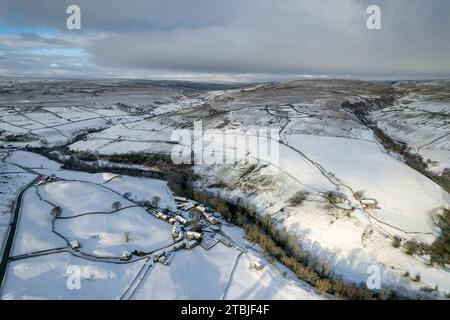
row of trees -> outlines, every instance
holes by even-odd
[[[346,283],[340,278],[335,275],[330,267],[328,262],[303,250],[296,236],[289,234],[286,229],[280,229],[271,216],[267,215],[263,216],[259,215],[254,208],[245,204],[241,199],[235,202],[231,202],[223,199],[219,196],[214,194],[198,191],[193,191],[193,197],[196,201],[201,202],[213,208],[218,212],[228,221],[240,226],[245,230],[246,236],[252,242],[259,244],[269,258],[277,260],[281,262],[293,271],[301,279],[309,283],[313,286],[323,291],[339,297],[351,299],[385,299],[387,295],[391,298],[396,297],[396,293],[392,292],[385,294],[382,292],[376,293],[365,288],[363,284],[358,286]]]
[[[402,239],[398,237],[394,237],[392,241],[392,246],[396,248],[403,247],[407,255],[430,255],[430,264],[436,263],[445,266],[450,264],[450,209],[443,209],[443,213],[437,216],[437,225],[441,231],[439,235],[431,245],[413,240],[409,240],[402,243]]]

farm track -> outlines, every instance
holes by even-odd
[[[227,284],[226,288],[225,288],[223,296],[222,295],[221,300],[226,300],[231,284],[233,280],[234,274],[236,270],[239,263],[241,257],[244,253],[245,252],[240,252],[236,259],[234,263],[233,268],[230,274]]]

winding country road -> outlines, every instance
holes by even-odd
[[[14,203],[13,218],[12,222],[10,226],[8,235],[7,239],[5,243],[3,254],[0,264],[0,292],[2,290],[6,273],[7,267],[8,262],[11,255],[11,252],[15,236],[17,225],[19,218],[22,205],[23,197],[26,191],[37,181],[39,177],[35,177],[34,179],[25,186],[21,188],[16,199]]]

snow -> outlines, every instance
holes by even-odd
[[[136,291],[132,298],[137,299],[235,299],[323,299],[324,297],[315,292],[311,287],[289,277],[285,278],[280,271],[270,264],[258,253],[242,253],[232,248],[227,247],[219,243],[207,252],[198,247],[190,251],[183,251],[177,252],[170,266],[168,267],[156,263],[149,271],[140,286]],[[254,261],[258,261],[264,265],[264,269],[259,271],[250,268]]]
[[[427,266],[425,261],[419,257],[406,255],[402,249],[392,247],[391,238],[393,234],[408,239],[414,238],[429,243],[434,242],[436,230],[431,220],[431,215],[436,208],[449,205],[448,195],[437,185],[396,159],[385,153],[374,141],[300,134],[285,134],[286,142],[303,153],[303,155],[281,146],[280,169],[274,171],[270,166],[251,173],[242,179],[246,166],[203,166],[197,164],[194,168],[196,173],[206,178],[202,186],[222,180],[231,190],[208,188],[208,190],[219,193],[223,197],[236,200],[240,198],[255,206],[262,215],[271,214],[278,222],[280,228],[286,227],[288,232],[296,236],[304,249],[328,262],[336,274],[356,283],[364,282],[368,279],[367,267],[377,264],[383,272],[383,287],[398,288],[399,292],[416,291],[426,285],[433,288],[437,284],[441,291],[445,293],[450,289],[450,279],[446,270]],[[328,191],[342,191],[357,209],[349,214],[341,210],[329,209],[326,200],[319,193]],[[354,191],[362,190],[365,196],[377,199],[382,208],[378,210],[366,209],[371,216],[361,210],[351,191],[343,185],[348,185]],[[310,191],[310,198],[297,208],[287,208],[289,197],[296,191]],[[408,271],[413,276],[417,273],[421,274],[421,282],[416,284],[402,275]],[[330,183],[320,172],[319,168],[325,171],[337,185]],[[298,169],[297,163],[304,164],[302,171]],[[403,232],[425,232],[425,234],[411,234]],[[307,179],[315,175],[321,178]],[[315,161],[319,167],[312,165]]]
[[[133,198],[140,200],[147,200],[151,201],[154,196],[159,197],[160,199],[159,207],[175,209],[176,208],[176,204],[170,191],[166,181],[146,178],[139,178],[121,175],[117,178],[108,181],[106,186],[122,194],[126,192],[131,192]]]
[[[116,193],[119,197],[127,192],[131,193],[131,200],[138,201],[144,200],[151,201],[155,196],[160,198],[160,208],[177,208],[173,198],[172,193],[169,189],[166,181],[142,177],[138,178],[129,176],[107,173],[98,173],[94,174],[83,172],[64,170],[36,170],[46,175],[55,174],[58,179],[71,180],[66,182],[77,182],[81,189],[85,185],[91,189],[97,184],[101,188],[100,192],[105,192]],[[70,193],[67,186],[59,191],[51,187],[49,188],[57,192],[61,192]],[[93,201],[92,196],[89,198],[89,192],[81,191],[88,198]],[[124,204],[128,200],[124,199],[115,199],[120,201]],[[66,197],[70,197],[69,193]],[[102,209],[105,206],[101,205]],[[59,184],[63,186],[65,184]]]
[[[395,107],[383,109],[372,113],[370,117],[378,121],[378,126],[384,130],[389,136],[397,140],[405,142],[411,147],[411,151],[422,156],[424,161],[431,160],[429,167],[431,171],[439,174],[446,168],[450,167],[450,158],[448,155],[450,151],[450,130],[447,121],[450,114],[450,103],[447,101],[427,101],[422,97],[417,97],[413,95],[407,95]]]
[[[12,217],[11,214],[11,205],[15,199],[14,195],[16,195],[19,191],[22,188],[34,178],[35,176],[29,173],[20,173],[20,168],[18,173],[8,173],[0,174],[0,182],[2,186],[0,193],[0,224],[9,224]],[[12,168],[13,171],[9,172],[16,172],[16,169]]]
[[[14,133],[26,133],[29,131],[26,129],[22,128],[15,126],[15,125],[4,122],[0,122],[0,129],[3,130]]]
[[[233,282],[232,273],[240,251],[234,247],[229,247],[219,243],[208,251],[200,247],[177,251],[169,267],[158,263],[144,266],[144,259],[134,263],[118,264],[85,260],[67,253],[59,253],[50,250],[67,246],[67,242],[52,231],[52,217],[50,213],[53,206],[61,206],[62,216],[55,220],[55,231],[70,241],[77,240],[81,246],[77,254],[107,258],[118,257],[125,251],[138,251],[151,252],[172,245],[171,226],[122,197],[123,192],[131,192],[133,200],[150,199],[154,194],[161,197],[161,206],[177,207],[166,181],[104,173],[92,174],[61,169],[58,164],[43,157],[29,152],[14,152],[8,160],[19,162],[24,166],[37,167],[36,171],[46,175],[54,174],[59,180],[32,187],[25,192],[12,255],[21,259],[10,262],[3,297],[5,299],[117,299],[130,287],[136,287],[131,298],[146,299],[218,299],[226,295]],[[266,282],[271,281],[291,292],[299,291],[306,296],[314,296],[310,288],[299,282],[279,284],[282,277],[280,271],[273,269]],[[91,290],[83,296],[78,290],[70,290],[65,287],[70,264],[82,269],[82,290]],[[224,231],[238,246],[252,247],[244,238],[243,231],[231,225],[226,225]],[[124,208],[112,214],[112,201],[120,201]],[[140,283],[135,281],[145,268],[149,268]],[[253,253],[265,265],[269,264],[257,253]],[[48,283],[49,292],[40,289],[44,283]],[[261,293],[260,297],[271,298],[267,293]],[[46,255],[40,254],[44,250],[49,250]],[[103,292],[103,287],[112,292]],[[280,296],[276,293],[272,298]]]
[[[17,164],[24,167],[40,169],[38,168],[44,168],[49,169],[56,170],[60,169],[61,165],[56,162],[49,159],[43,156],[29,152],[23,151],[16,151],[10,155],[6,160],[11,163]]]
[[[51,145],[55,145],[68,142],[73,137],[80,133],[90,129],[95,129],[106,128],[113,125],[141,120],[141,118],[127,114],[128,113],[118,110],[109,108],[95,107],[92,111],[86,110],[80,107],[49,107],[41,108],[37,111],[31,108],[27,113],[17,108],[1,114],[2,118],[1,128],[10,132],[19,132],[23,133],[28,132],[32,133],[37,137]]]
[[[128,206],[133,204],[120,195],[114,193],[107,189],[94,184],[76,181],[57,181],[46,184],[40,188],[40,195],[46,200],[63,209],[61,216],[64,217],[69,217],[90,212],[108,212],[112,211],[112,204],[117,201],[121,202],[122,206]]]
[[[0,193],[0,253],[3,253],[4,247],[4,242],[6,241],[6,237],[9,231],[9,226],[12,220],[12,205],[15,199],[15,195],[33,179],[35,176],[18,167],[8,163],[0,161],[0,186],[1,184]],[[1,158],[6,157],[6,152],[0,155]]]
[[[100,132],[89,135],[86,140],[80,140],[69,146],[73,150],[80,150],[95,151],[106,155],[111,154],[133,152],[162,153],[170,153],[173,147],[171,143],[171,138],[172,128],[168,127],[153,119],[150,119],[126,124],[113,126]]]
[[[1,298],[5,300],[18,299],[34,299],[66,300],[70,299],[81,300],[100,299],[98,300],[115,299],[119,299],[131,283],[139,271],[144,262],[143,260],[126,264],[115,264],[99,262],[95,262],[79,258],[67,253],[59,253],[10,262],[8,267],[6,280],[3,289]],[[81,285],[80,289],[69,289],[66,282],[70,281],[70,276],[76,274],[77,270],[81,270]],[[80,269],[70,269],[70,266]]]
[[[0,252],[3,253],[5,243],[7,235],[8,229],[9,231],[9,226],[5,225],[0,225]]]
[[[58,248],[66,246],[66,242],[61,238],[52,232],[52,217],[50,213],[53,207],[47,203],[39,199],[35,188],[31,188],[26,191],[23,199],[23,203],[17,228],[13,248],[13,256],[20,255],[48,249]]]
[[[166,223],[156,218],[141,208],[132,207],[110,214],[96,214],[86,215],[70,219],[58,219],[55,223],[55,230],[70,240],[76,240],[80,243],[82,252],[97,256],[110,257],[118,257],[125,251],[131,252],[135,250],[147,252],[150,252],[169,245],[173,242],[170,235],[171,227]]]
[[[251,243],[245,240],[245,234],[244,230],[241,229],[231,225],[225,225],[225,224],[221,226],[221,228],[222,232],[227,236],[235,243],[240,247],[242,248],[251,247],[252,245]]]
[[[220,299],[223,294],[236,259],[239,253],[237,250],[219,244],[207,251],[201,248],[197,247],[189,251],[181,251],[177,252],[169,267],[157,264],[150,270],[133,297],[139,299]]]
[[[438,285],[441,295],[450,291],[450,278],[446,269],[428,265],[426,256],[407,256],[402,248],[394,248],[391,243],[392,236],[397,235],[406,240],[415,239],[428,243],[434,241],[438,231],[431,219],[437,208],[450,207],[450,195],[423,175],[405,165],[398,155],[388,154],[376,140],[371,130],[359,122],[355,116],[341,107],[343,102],[377,98],[392,87],[410,93],[399,99],[392,107],[370,111],[368,117],[393,138],[408,143],[409,151],[429,160],[429,170],[439,174],[449,166],[448,103],[444,94],[446,86],[434,88],[435,82],[393,84],[344,81],[298,81],[259,85],[241,89],[201,93],[199,100],[187,98],[181,91],[155,86],[136,89],[126,80],[125,88],[112,80],[103,84],[114,85],[114,90],[96,91],[93,83],[70,92],[66,88],[43,108],[31,107],[36,99],[44,101],[40,86],[36,85],[35,100],[16,93],[1,100],[7,106],[20,101],[24,105],[1,109],[0,128],[9,132],[33,133],[33,141],[10,143],[18,148],[45,140],[51,145],[64,142],[87,129],[104,129],[70,145],[71,149],[109,154],[130,152],[169,153],[174,145],[168,142],[173,129],[191,128],[194,121],[202,119],[204,128],[232,128],[275,127],[281,129],[280,162],[250,170],[248,165],[223,166],[194,165],[194,171],[200,176],[195,186],[216,192],[225,198],[240,199],[255,206],[260,214],[270,214],[281,228],[296,236],[304,249],[326,261],[338,275],[357,283],[366,281],[368,267],[378,265],[382,272],[382,287],[420,293],[421,287]],[[152,264],[132,298],[202,299],[207,298],[267,299],[318,298],[315,292],[288,272],[286,278],[282,274],[283,266],[269,264],[257,250],[259,246],[246,242],[242,229],[226,224],[221,229],[244,252],[235,266],[240,250],[218,244],[209,251],[197,247],[190,251],[178,250],[169,266]],[[13,162],[46,175],[55,174],[60,180],[37,188],[43,198],[63,208],[63,217],[94,211],[110,212],[112,202],[120,201],[124,207],[135,205],[122,197],[125,192],[130,192],[132,201],[149,200],[155,195],[161,198],[161,207],[175,208],[173,197],[165,181],[103,173],[93,174],[64,170],[56,163],[38,155],[18,150],[10,156],[0,171],[11,172],[0,176],[1,188],[0,236],[6,232],[5,226],[11,218],[7,205],[20,188],[35,175],[14,167]],[[170,243],[170,227],[139,208],[128,208],[112,214],[100,214],[57,220],[56,229],[72,240],[79,240],[83,251],[93,254],[118,256],[122,250],[153,250]],[[130,268],[136,276],[139,262],[118,266],[82,260],[64,253],[10,262],[19,278],[10,272],[8,297],[46,297],[37,288],[48,280],[54,290],[48,297],[66,298],[82,296],[63,288],[64,283],[53,284],[52,279],[62,280],[63,276],[52,276],[53,268],[62,263],[91,263],[97,268],[110,268],[119,277]],[[18,254],[61,246],[62,240],[50,232],[50,206],[36,197],[32,188],[26,194],[13,251]],[[113,284],[106,280],[106,288],[115,292],[102,292],[92,283],[93,292],[86,297],[119,297],[135,276],[125,276],[123,283]],[[328,191],[339,191],[348,198],[347,208],[355,207],[353,211],[340,209],[329,204],[325,196]],[[377,199],[380,209],[364,209],[353,196],[354,191],[363,191],[365,197]],[[296,191],[309,192],[308,198],[300,205],[291,207],[289,199]],[[50,264],[43,273],[31,278],[30,291],[20,279],[44,268],[44,261]],[[422,277],[417,283],[404,276],[405,272]],[[256,259],[265,267],[261,271],[251,267]],[[114,277],[109,269],[104,269],[100,278]],[[130,232],[130,243],[124,243],[125,232]],[[204,103],[211,108],[191,108]],[[15,295],[12,285],[19,287]]]
[[[263,266],[263,270],[256,270],[254,267],[255,262],[260,261],[258,257],[251,253],[247,254],[243,254],[238,263],[226,298],[232,300],[317,300],[325,298],[316,293],[312,288],[291,279],[285,278],[271,265],[266,262]]]
[[[366,141],[332,137],[322,137],[296,134],[288,136],[287,140],[293,147],[304,152],[314,161],[321,163],[327,170],[332,172],[355,191],[363,190],[366,197],[376,198],[382,208],[373,213],[377,218],[387,224],[393,225],[407,232],[432,233],[434,226],[431,219],[431,211],[442,206],[450,206],[450,196],[436,184],[411,168],[382,152],[376,144]]]

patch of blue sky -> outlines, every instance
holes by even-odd
[[[36,34],[39,35],[56,35],[61,33],[57,30],[52,28],[42,27],[27,27],[19,26],[21,27],[6,25],[0,24],[0,35],[16,35],[24,33]]]
[[[77,57],[84,56],[85,54],[84,50],[80,48],[33,48],[31,49],[27,49],[27,52],[31,54],[45,56],[52,56],[71,57]]]

